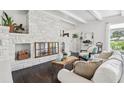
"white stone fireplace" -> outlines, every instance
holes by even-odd
[[[24,34],[18,33],[9,33],[9,30],[4,31],[5,28],[9,28],[8,27],[4,27],[0,26],[0,34],[4,36],[4,40],[8,43],[6,43],[8,47],[7,46],[7,50],[3,52],[3,51],[0,50],[1,52],[0,54],[2,55],[7,52],[8,56],[3,56],[3,62],[4,60],[4,59],[9,58],[9,60],[7,60],[11,63],[11,67],[12,71],[13,71],[29,67],[49,61],[56,59],[56,58],[58,54],[47,56],[39,58],[35,58],[34,47],[34,43],[37,42],[59,42],[60,45],[62,41],[63,40],[65,40],[60,37],[60,30],[64,29],[67,33],[67,30],[70,34],[71,32],[70,37],[65,38],[68,39],[68,42],[65,42],[66,40],[63,42],[67,43],[68,47],[66,48],[69,48],[71,45],[70,41],[71,39],[71,34],[75,33],[74,30],[75,29],[74,26],[63,21],[54,17],[47,13],[43,11],[29,11],[28,14],[28,22],[29,22],[27,27],[29,27],[28,30],[29,30],[28,33]],[[26,59],[22,60],[15,60],[15,53],[18,51],[19,47],[24,48],[24,51],[26,46],[28,46],[28,47],[30,51],[30,57]],[[2,43],[4,44],[5,42],[3,41]],[[24,44],[29,44],[25,46]],[[66,49],[69,50],[71,50],[70,49]],[[3,39],[2,36],[1,38]],[[6,45],[5,46],[6,48]]]

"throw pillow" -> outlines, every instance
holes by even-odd
[[[104,59],[108,59],[112,54],[114,52],[101,52],[103,53],[99,54],[98,58]]]
[[[96,61],[98,62],[93,61],[95,62],[85,62],[79,61],[81,62],[76,62],[75,66],[74,67],[74,71],[73,69],[74,73],[75,73],[90,80],[93,76],[97,68],[102,64],[102,60],[98,61],[100,62]]]

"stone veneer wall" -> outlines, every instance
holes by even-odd
[[[4,36],[10,39],[7,39],[7,44],[10,46],[6,49],[9,49],[5,52],[10,55],[6,56],[4,56],[3,59],[4,62],[6,58],[9,58],[8,62],[9,61],[11,63],[11,67],[12,71],[25,68],[28,67],[42,63],[55,59],[57,55],[53,55],[39,58],[34,58],[34,42],[57,42],[62,43],[60,42],[65,41],[66,45],[66,51],[68,51],[73,50],[71,46],[72,46],[71,41],[72,40],[71,37],[72,37],[71,34],[74,33],[75,33],[75,26],[65,22],[52,16],[48,13],[43,11],[37,10],[39,11],[33,10],[35,11],[31,10],[33,11],[29,11],[28,15],[29,19],[29,34],[24,34],[10,33],[2,31],[0,31],[0,34],[4,34],[7,36]],[[23,60],[17,61],[15,59],[15,44],[19,44],[22,43],[30,43],[31,45],[31,58]],[[60,37],[60,30],[65,30],[65,32],[69,32],[70,33],[70,37],[63,37],[65,38]],[[61,45],[60,46],[61,48]]]
[[[9,51],[10,49],[10,43],[12,43],[8,41],[10,41],[8,31],[9,28],[7,27],[1,27],[0,25],[0,42],[1,40],[0,47],[0,80],[1,84],[3,81],[4,83],[7,82],[5,83],[13,82],[11,72],[11,64],[10,61],[11,63],[10,59],[11,61],[11,56],[9,55],[11,55]]]

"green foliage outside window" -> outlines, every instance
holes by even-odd
[[[121,30],[117,30],[113,32],[111,36],[111,38],[110,45],[113,50],[118,50],[122,52],[124,52],[124,30],[119,31]]]

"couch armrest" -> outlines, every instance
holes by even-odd
[[[58,72],[58,76],[57,76],[59,81],[63,83],[93,83],[93,81],[89,80],[74,73],[66,69],[62,69]]]

